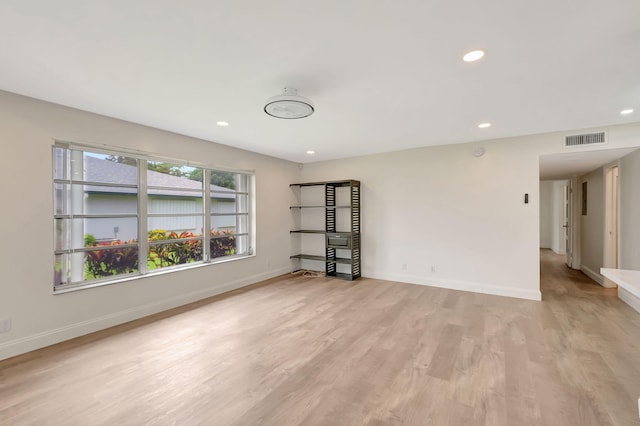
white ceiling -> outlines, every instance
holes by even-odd
[[[439,145],[640,121],[640,1],[636,0],[492,0],[478,1],[412,0],[398,1],[204,0],[100,0],[1,0],[0,5],[0,89],[299,162],[323,160],[432,145]],[[264,99],[280,93],[286,84],[316,103],[316,114],[303,120],[277,120],[262,112]],[[475,63],[463,63],[460,56],[475,48],[487,49],[485,59]],[[487,121],[493,124],[489,129],[478,129],[476,124]],[[635,108],[635,114],[620,116],[623,108]],[[215,126],[218,119],[231,122],[226,128]],[[313,157],[304,153],[311,148],[317,152]]]
[[[634,148],[628,148],[580,152],[546,155],[540,157],[540,180],[566,179],[571,177],[585,174],[613,162],[638,149],[637,147]]]

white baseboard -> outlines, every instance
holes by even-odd
[[[434,287],[465,291],[493,295],[539,301],[543,299],[539,289],[533,290],[528,290],[511,287],[505,287],[473,282],[445,279],[430,279],[420,276],[402,275],[379,273],[366,274],[367,277],[372,278]]]
[[[593,280],[602,286],[608,288],[615,287],[615,285],[611,286],[606,284],[606,280],[603,276],[584,265],[581,265],[580,271],[581,270],[586,275]]]
[[[290,272],[290,267],[282,268],[242,278],[189,293],[143,305],[84,321],[8,341],[0,344],[0,360],[15,356],[84,335],[148,316],[149,315],[164,311],[240,288]]]
[[[627,291],[623,287],[618,286],[618,296],[621,300],[627,304],[635,310],[640,313],[640,299]]]

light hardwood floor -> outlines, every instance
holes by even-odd
[[[617,299],[615,290],[603,289],[579,272],[568,270],[559,256],[542,250],[543,303],[367,279],[351,282],[318,278],[282,278],[0,362],[0,424],[68,425],[361,425],[529,425],[638,425],[637,400],[640,394],[640,315]]]

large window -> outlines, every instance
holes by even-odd
[[[130,276],[149,274],[162,270],[249,256],[253,254],[251,208],[253,175],[246,173],[229,172],[182,164],[176,161],[158,161],[136,155],[107,152],[62,144],[56,144],[53,149],[54,167],[54,221],[55,237],[54,288],[59,289],[113,281]]]

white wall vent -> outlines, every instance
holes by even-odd
[[[565,136],[565,147],[581,146],[588,145],[599,144],[603,144],[606,142],[605,137],[605,132],[600,132],[596,133],[592,133],[588,134]]]

